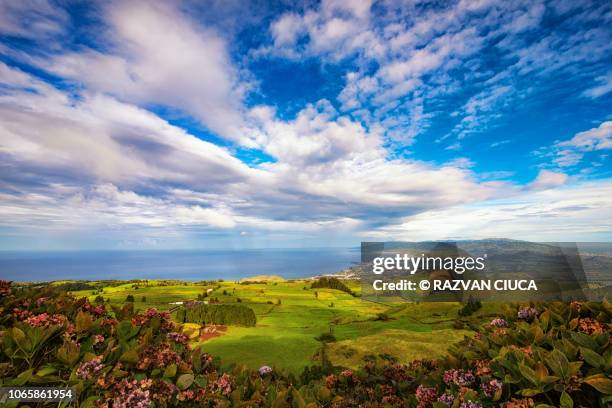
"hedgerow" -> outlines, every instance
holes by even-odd
[[[256,326],[256,317],[254,311],[249,307],[245,305],[227,304],[198,304],[196,305],[188,305],[184,308],[177,311],[176,316],[177,321],[182,323],[217,324],[223,325]]]
[[[168,313],[150,309],[142,313],[133,313],[133,303],[110,311],[103,305],[93,305],[85,299],[76,299],[52,288],[18,289],[0,281],[0,386],[70,386],[77,390],[79,407],[176,407],[181,406],[226,407],[443,407],[466,408],[500,406],[509,408],[528,407],[573,407],[608,406],[612,399],[610,332],[609,328],[611,308],[609,303],[535,304],[528,307],[509,307],[506,313],[481,326],[476,334],[451,347],[448,357],[438,360],[420,360],[402,364],[383,358],[370,358],[357,370],[331,366],[328,360],[320,368],[310,367],[300,380],[279,373],[267,366],[254,370],[239,368],[223,370],[216,359],[201,348],[191,349],[187,338]]]

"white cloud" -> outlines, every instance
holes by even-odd
[[[529,188],[533,190],[540,190],[547,189],[559,186],[565,184],[568,180],[568,175],[563,173],[546,170],[540,170],[536,178],[533,182],[529,184]]]
[[[556,151],[556,157],[554,161],[558,166],[565,167],[574,166],[580,162],[586,152],[612,149],[612,121],[607,121],[600,124],[597,128],[593,128],[576,134],[572,139],[556,143],[554,147]]]
[[[589,97],[595,99],[607,94],[612,91],[612,72],[609,72],[607,75],[598,77],[596,79],[597,85],[584,91],[583,96]]]
[[[3,205],[0,206],[0,214],[4,220],[3,225],[18,227],[28,225],[38,228],[49,228],[65,230],[77,230],[84,227],[91,228],[113,226],[136,226],[162,228],[196,226],[212,228],[233,228],[236,224],[233,216],[227,208],[219,207],[214,208],[195,205],[183,205],[170,199],[157,198],[138,194],[132,191],[120,190],[115,185],[106,183],[93,186],[89,189],[71,188],[64,186],[51,186],[36,193],[16,194],[1,193]]]
[[[404,219],[402,223],[382,228],[368,236],[372,238],[406,240],[508,238],[534,241],[596,241],[609,240],[612,227],[612,181],[601,181],[569,185],[537,192],[528,192],[510,199],[483,202],[476,205],[460,206],[424,212]]]
[[[104,7],[104,17],[108,25],[108,30],[104,32],[105,39],[109,44],[104,52],[88,49],[68,52],[55,56],[50,62],[41,60],[38,64],[58,75],[83,83],[90,89],[107,93],[126,101],[141,104],[155,104],[181,109],[199,120],[212,131],[224,137],[249,144],[241,111],[245,84],[239,80],[239,73],[230,60],[226,42],[219,33],[198,25],[177,8],[166,2],[114,1]]]
[[[341,59],[358,51],[370,55],[377,55],[381,52],[383,47],[376,35],[371,31],[369,25],[371,1],[349,1],[325,0],[316,8],[307,10],[302,14],[287,12],[273,21],[270,26],[270,33],[274,43],[274,47],[264,47],[254,54],[271,54],[294,58],[304,55],[324,55],[334,59]]]
[[[575,148],[581,151],[591,151],[608,149],[612,149],[612,121],[607,121],[600,124],[600,126],[577,134],[570,140],[559,143],[558,146]]]
[[[69,20],[69,15],[62,8],[55,6],[52,2],[45,0],[28,0],[12,1],[9,0],[0,2],[0,33],[4,35],[24,37],[30,39],[36,39],[43,40],[59,34],[63,34],[66,26]]]
[[[0,151],[17,162],[29,166],[42,166],[68,176],[86,177],[112,182],[141,182],[149,179],[170,182],[192,183],[206,173],[209,185],[243,179],[257,173],[233,157],[225,150],[211,143],[205,142],[172,125],[147,111],[105,96],[86,94],[78,101],[71,100],[67,95],[22,72],[0,64],[0,83],[12,90],[0,96]]]
[[[110,203],[122,199],[133,200],[128,219],[146,222],[134,214],[148,202],[163,208],[169,201],[168,216],[178,225],[184,224],[189,216],[201,223],[215,225],[212,220],[217,212],[209,212],[208,208],[223,209],[219,217],[231,218],[237,227],[243,224],[265,228],[290,228],[297,230],[312,228],[364,227],[367,222],[385,223],[398,216],[444,206],[477,201],[500,194],[500,184],[478,183],[464,161],[438,167],[414,160],[388,159],[380,134],[340,114],[326,100],[307,107],[292,121],[280,121],[269,107],[260,107],[252,110],[248,119],[258,127],[256,138],[277,161],[250,168],[222,148],[197,138],[145,110],[104,95],[86,93],[74,99],[20,71],[3,66],[2,83],[9,91],[0,97],[0,151],[10,169],[19,169],[6,179],[8,185],[24,194],[32,192],[22,183],[27,174],[38,174],[37,186],[59,182],[68,187],[79,186],[97,197],[109,189],[90,188],[95,185],[113,186]],[[111,205],[111,211],[95,205],[97,198],[83,203],[85,211],[116,214],[122,206]],[[165,226],[171,222],[152,215],[149,225]],[[147,196],[162,202],[142,201],[140,191],[151,191]],[[54,189],[48,196],[58,195],[58,203],[67,198]],[[222,225],[233,225],[223,220]]]

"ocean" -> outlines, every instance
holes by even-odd
[[[59,280],[155,279],[173,279],[194,281],[223,279],[235,280],[256,275],[278,275],[288,279],[306,277],[327,273],[335,273],[353,265],[360,260],[360,248],[326,248],[324,249],[259,249],[237,250],[175,250],[151,251],[0,251],[0,279],[4,280],[37,282]]]

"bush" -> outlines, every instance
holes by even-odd
[[[480,301],[475,299],[470,296],[467,302],[458,312],[459,316],[469,316],[471,315],[482,307],[482,305]]]
[[[126,298],[126,302],[128,302],[133,303],[135,300],[134,296],[131,294],[129,294]]]
[[[391,318],[388,314],[384,313],[378,313],[376,319],[374,320],[381,321],[386,321],[391,320]]]
[[[315,341],[316,340],[323,343],[327,343],[336,342],[336,337],[331,333],[323,333],[315,338]]]

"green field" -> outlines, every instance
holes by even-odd
[[[236,303],[238,298],[256,312],[257,327],[229,327],[225,334],[201,343],[207,352],[221,357],[223,364],[243,364],[252,368],[268,365],[297,374],[307,365],[313,364],[322,344],[314,338],[323,333],[332,333],[338,341],[329,344],[329,356],[333,363],[349,367],[356,367],[365,355],[387,354],[404,362],[419,358],[430,358],[443,355],[451,344],[461,339],[471,331],[454,329],[453,325],[461,305],[457,303],[425,303],[417,304],[398,301],[383,304],[367,301],[335,289],[310,289],[310,281],[273,281],[247,284],[236,282],[222,281],[208,284],[204,283],[158,281],[119,283],[94,282],[97,290],[92,289],[72,292],[76,297],[86,296],[92,301],[99,295],[116,305],[124,304],[128,295],[134,295],[136,310],[151,307],[166,310],[176,307],[170,303],[191,300],[212,288],[209,298],[217,298],[222,303]],[[359,293],[359,281],[348,281],[348,287]],[[480,315],[492,312],[491,307],[479,310]],[[386,320],[377,319],[380,313],[386,314]]]

